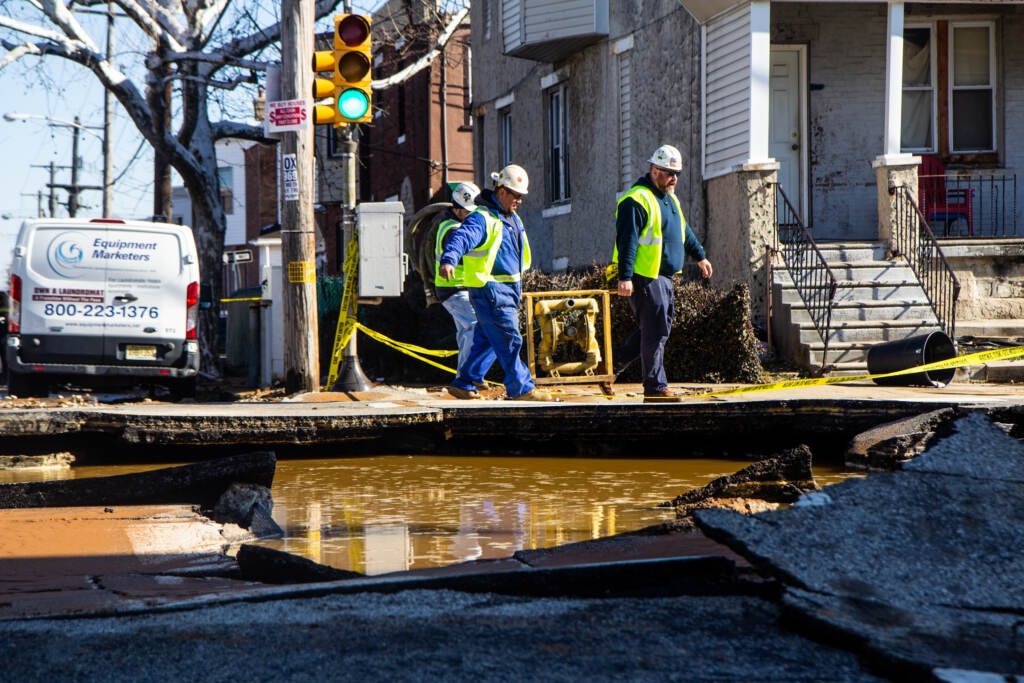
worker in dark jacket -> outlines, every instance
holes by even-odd
[[[642,365],[644,402],[678,402],[683,399],[668,389],[664,363],[664,348],[671,331],[674,306],[674,275],[682,270],[686,253],[696,260],[704,277],[711,278],[712,268],[701,244],[687,227],[679,202],[674,193],[679,173],[682,169],[681,154],[674,146],[662,145],[650,158],[650,170],[618,202],[616,213],[616,242],[612,260],[617,266],[617,294],[630,297],[630,304],[640,327],[615,353],[619,362],[627,363],[640,356]]]
[[[493,361],[492,349],[505,373],[504,382],[508,398],[516,400],[553,401],[549,394],[536,390],[531,374],[519,355],[522,344],[518,318],[522,273],[530,267],[531,257],[529,242],[521,220],[516,211],[528,189],[528,176],[522,167],[511,164],[491,176],[495,184],[495,191],[484,190],[476,200],[477,207],[454,232],[445,244],[438,273],[445,281],[454,277],[457,263],[462,262],[464,282],[478,320],[469,356],[448,391],[460,398],[477,398],[476,385],[482,382]]]

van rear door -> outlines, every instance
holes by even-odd
[[[22,362],[55,363],[103,363],[105,354],[104,347],[105,319],[102,314],[105,302],[106,282],[106,262],[92,258],[93,242],[106,238],[106,227],[56,225],[39,225],[27,235],[26,247],[27,259],[22,295],[21,332],[23,341],[20,354]]]
[[[145,224],[109,225],[104,239],[96,241],[97,256],[106,262],[106,282],[103,314],[105,322],[104,352],[109,363],[121,365],[174,365],[182,355],[186,329],[186,299],[189,282],[185,261],[187,251],[181,235],[171,227],[149,226]]]

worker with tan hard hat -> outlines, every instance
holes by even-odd
[[[664,348],[671,331],[674,307],[674,275],[681,271],[687,253],[696,260],[704,278],[711,278],[712,268],[699,241],[688,227],[679,202],[674,193],[679,173],[682,169],[682,154],[672,145],[662,145],[651,155],[649,173],[642,177],[618,201],[616,212],[616,238],[612,261],[617,267],[617,293],[627,297],[640,327],[613,353],[618,362],[627,364],[637,357],[641,358],[645,402],[677,402],[682,399],[668,389],[664,363]]]
[[[477,321],[468,357],[448,390],[457,398],[480,398],[477,389],[496,357],[505,373],[503,381],[508,397],[515,400],[552,401],[550,394],[536,390],[530,371],[520,357],[521,340],[518,313],[521,296],[521,274],[530,267],[531,257],[529,242],[521,220],[516,212],[528,190],[529,178],[521,166],[510,164],[491,176],[496,189],[482,191],[475,201],[477,206],[445,242],[438,269],[438,276],[449,283],[456,275],[457,264],[462,261],[463,278]]]
[[[461,182],[452,191],[453,206],[440,214],[436,220],[435,257],[435,294],[442,305],[451,315],[455,325],[458,350],[457,372],[461,372],[469,355],[473,340],[477,319],[470,301],[464,277],[464,267],[462,262],[455,266],[454,273],[448,280],[440,275],[441,258],[445,245],[456,229],[477,206],[475,200],[480,193],[479,189],[473,182]],[[449,391],[458,397],[467,398],[466,393],[455,387]],[[489,366],[496,359],[491,349]],[[482,389],[487,385],[481,381],[475,388]],[[476,394],[469,396],[475,398]]]

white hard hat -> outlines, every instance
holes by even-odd
[[[512,191],[523,195],[527,195],[529,181],[527,173],[521,166],[514,164],[509,164],[498,172],[491,172],[491,178],[498,186],[503,186]]]
[[[669,170],[678,171],[682,171],[682,159],[680,151],[675,147],[667,144],[659,147],[653,154],[648,162],[654,165]]]
[[[472,211],[476,209],[475,198],[480,194],[480,190],[473,182],[462,182],[457,185],[452,192],[452,197],[455,204],[467,210]]]

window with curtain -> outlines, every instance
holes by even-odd
[[[995,39],[994,22],[952,22],[945,19],[927,23],[908,24],[904,31],[901,147],[904,152],[937,154],[941,156],[991,153],[996,151],[996,110]]]
[[[904,34],[902,110],[902,146],[904,151],[913,152],[929,152],[935,150],[935,134],[934,121],[935,97],[932,27],[906,27]]]

